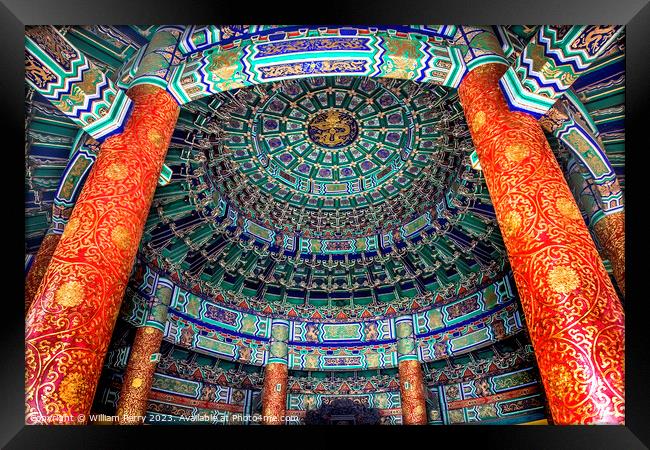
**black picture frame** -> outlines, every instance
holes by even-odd
[[[321,446],[336,447],[346,443],[383,448],[447,447],[553,449],[634,449],[650,447],[650,389],[648,311],[642,275],[646,254],[643,215],[643,183],[647,177],[644,156],[648,154],[648,128],[644,112],[649,107],[650,41],[650,0],[453,0],[443,3],[431,0],[379,0],[363,2],[269,2],[259,5],[255,2],[203,0],[113,0],[104,3],[97,0],[2,0],[0,7],[0,44],[2,55],[0,92],[4,143],[2,174],[3,223],[4,297],[2,304],[0,383],[0,444],[5,448],[133,448],[141,445],[184,448],[213,447]],[[627,255],[626,298],[626,426],[482,426],[339,428],[285,427],[202,427],[196,426],[126,427],[104,426],[66,427],[24,426],[24,305],[21,299],[24,286],[24,249],[20,237],[24,234],[24,174],[16,168],[24,166],[24,115],[24,26],[39,24],[164,24],[220,23],[429,24],[626,24],[626,251]],[[398,440],[385,440],[390,434]]]

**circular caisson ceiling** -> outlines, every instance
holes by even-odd
[[[266,313],[341,319],[393,314],[451,300],[492,280],[505,265],[504,251],[481,174],[470,167],[469,156],[473,149],[456,92],[444,88],[402,80],[355,77],[316,77],[262,85],[225,92],[193,108],[206,112],[204,121],[180,121],[166,161],[175,172],[171,185],[157,191],[154,203],[156,213],[148,222],[142,254],[145,260],[173,274],[175,281],[198,294],[214,297],[235,307]]]
[[[225,96],[221,108],[228,108],[230,120],[216,122],[221,141],[208,156],[209,171],[213,176],[209,184],[245,216],[260,225],[284,232],[299,232],[305,237],[338,238],[369,235],[381,228],[386,230],[400,226],[412,215],[434,207],[458,170],[462,152],[446,146],[449,142],[444,119],[449,113],[444,89],[433,91],[415,83],[348,77],[320,77],[245,90],[235,96]]]

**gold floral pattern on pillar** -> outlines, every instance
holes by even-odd
[[[147,408],[148,397],[150,391],[157,362],[156,356],[160,349],[163,337],[163,331],[149,326],[137,328],[133,346],[129,358],[117,407],[118,423],[122,425],[137,425],[143,423]]]
[[[413,322],[412,316],[404,316],[396,319],[395,323],[397,340],[398,365],[400,384],[400,392],[403,424],[408,425],[427,425],[427,419],[425,388],[422,367],[417,355],[417,345],[415,340]]]
[[[128,91],[135,105],[123,133],[109,138],[103,143],[95,164],[84,185],[65,231],[52,257],[26,319],[26,423],[86,423],[103,362],[155,189],[180,108],[168,93],[156,87],[141,84]],[[147,136],[150,130],[157,130],[164,139],[150,140]]]
[[[408,425],[427,425],[427,420],[425,387],[423,373],[419,360],[406,360],[399,362],[400,391],[402,407],[402,416],[403,424]]]
[[[604,217],[594,224],[594,230],[597,234],[597,238],[604,249],[606,257],[610,260],[615,278],[618,286],[624,296],[625,294],[625,212],[618,212]]]
[[[284,424],[284,417],[286,409],[286,401],[288,373],[288,365],[280,363],[270,363],[265,367],[264,374],[264,381],[262,395],[262,407],[263,423],[266,425],[280,425]]]
[[[28,273],[25,283],[25,311],[27,312],[39,287],[51,258],[61,237],[59,234],[46,234],[42,241],[38,251]]]
[[[489,64],[472,70],[461,83],[459,95],[468,123],[482,125],[472,126],[471,133],[505,242],[554,422],[558,424],[592,424],[601,423],[620,424],[624,422],[624,312],[595,246],[576,205],[563,175],[540,126],[533,116],[520,112],[510,112],[497,82],[507,68],[499,64]],[[486,120],[476,119],[485,114]]]

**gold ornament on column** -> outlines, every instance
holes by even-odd
[[[46,234],[42,241],[25,281],[25,313],[27,313],[42,280],[52,256],[61,237],[59,234]]]
[[[157,362],[154,356],[159,352],[163,337],[163,331],[150,326],[145,326],[137,329],[133,346],[129,357],[117,408],[118,424],[123,425],[138,425],[143,423],[147,409],[148,399]]]
[[[400,391],[402,407],[402,419],[404,425],[426,425],[428,421],[426,407],[426,391],[421,363],[417,360],[406,360],[399,362]]]
[[[604,217],[594,224],[594,229],[598,239],[604,250],[605,255],[611,262],[615,279],[620,290],[625,295],[625,212],[618,212]]]
[[[262,395],[262,406],[263,424],[268,425],[280,425],[284,424],[284,418],[286,410],[286,403],[288,372],[288,368],[286,364],[278,363],[270,363],[265,367],[264,374],[264,379]]]
[[[508,254],[554,423],[559,424],[622,424],[624,420],[624,313],[622,307],[561,170],[537,120],[529,114],[510,111],[501,91],[498,82],[507,68],[500,64],[488,64],[469,71],[457,91],[469,124],[482,123],[471,128],[471,133]]]
[[[108,138],[101,146],[101,150],[77,200],[69,221],[47,268],[26,318],[25,364],[26,368],[26,423],[79,424],[87,421],[100,373],[163,163],[179,111],[178,105],[169,93],[159,88],[140,84],[127,92],[134,102],[132,113],[122,133]],[[153,142],[146,137],[150,130],[157,130],[163,138]]]

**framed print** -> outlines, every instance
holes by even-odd
[[[13,323],[7,314],[6,417],[8,448],[35,447],[45,439],[53,447],[125,445],[135,433],[188,444],[200,433],[231,434],[263,446],[270,435],[295,441],[332,438],[331,446],[349,434],[385,447],[384,434],[415,435],[426,441],[439,431],[464,444],[520,448],[643,448],[649,437],[644,427],[647,363],[639,271],[646,253],[634,238],[643,219],[634,216],[640,191],[642,113],[647,104],[646,63],[648,6],[641,1],[551,5],[474,2],[473,7],[390,4],[383,10],[338,7],[319,14],[286,9],[286,15],[252,7],[249,16],[235,16],[233,6],[164,3],[133,5],[96,2],[103,15],[64,1],[57,5],[36,2],[8,4],[5,13],[7,119],[25,155],[10,150],[8,196],[22,221],[11,231],[21,265],[7,281],[15,286]]]

